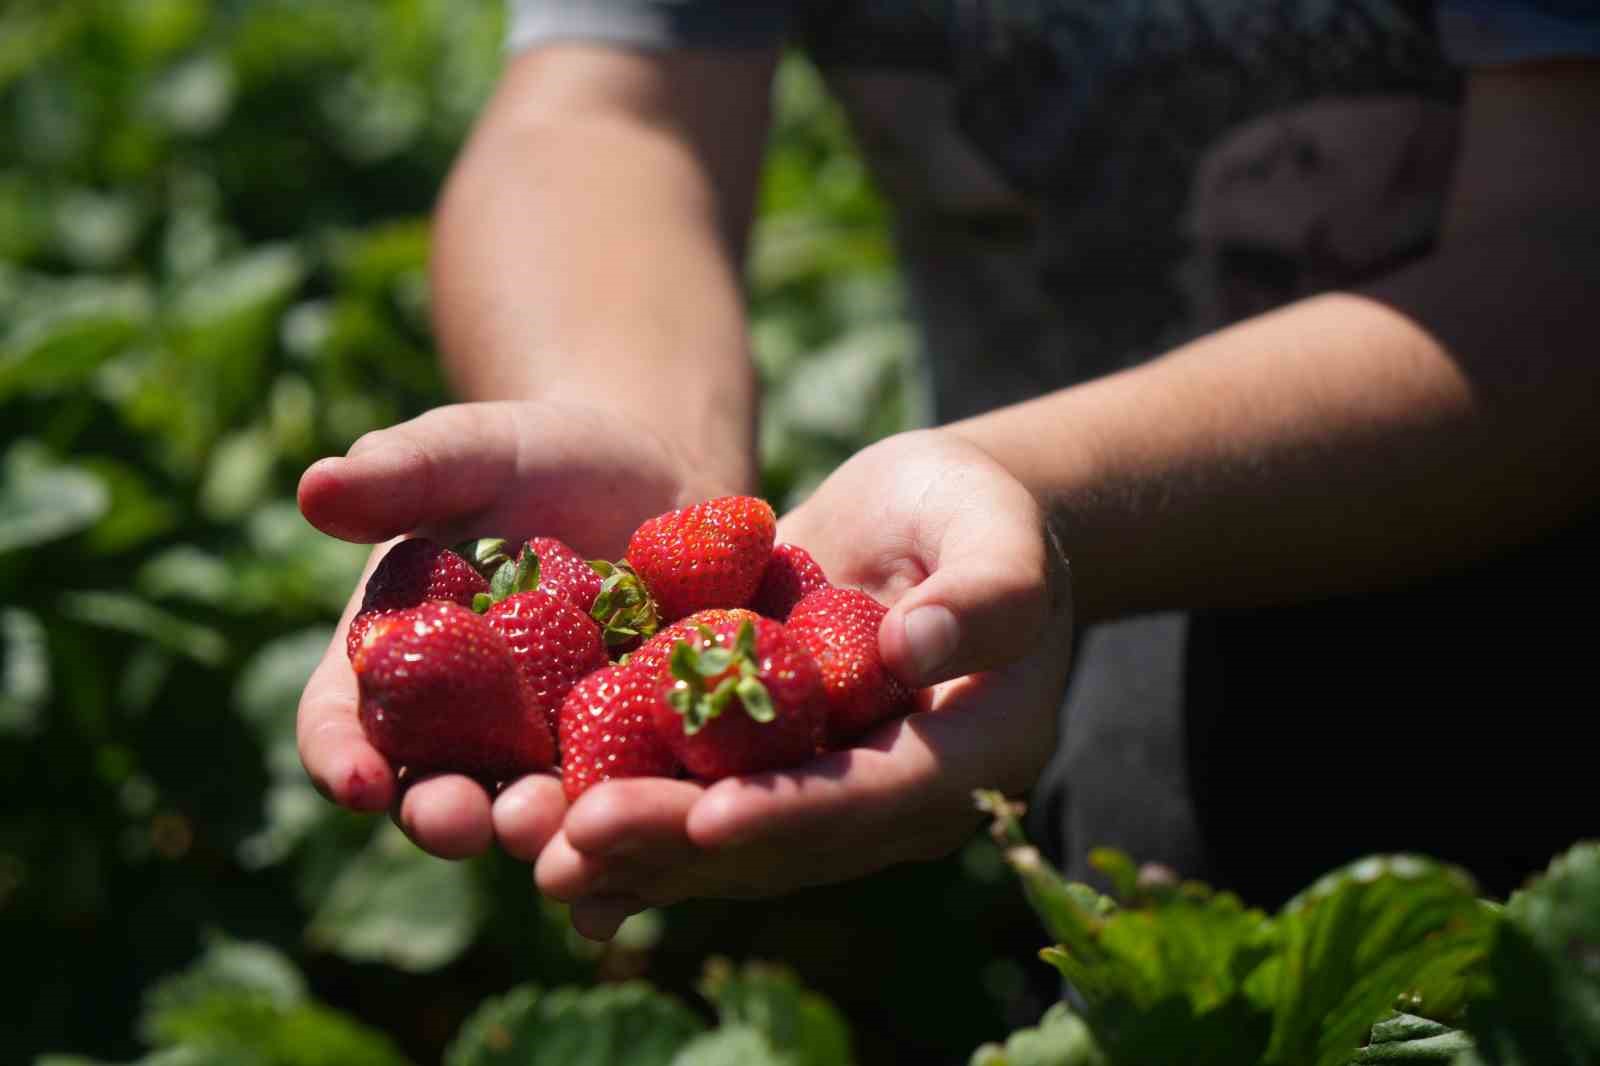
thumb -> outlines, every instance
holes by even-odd
[[[321,459],[303,473],[298,490],[298,505],[308,521],[327,534],[354,542],[373,543],[425,527],[448,524],[491,505],[514,473],[517,451],[506,413],[493,403],[441,407],[399,425],[370,433],[357,440],[345,456]]]
[[[1071,621],[1070,594],[1065,561],[1033,498],[1018,486],[1024,501],[1010,501],[1010,509],[997,510],[993,499],[962,509],[942,532],[935,545],[929,576],[905,593],[882,620],[879,633],[880,649],[889,670],[916,687],[1004,667],[1024,658],[1047,636],[1051,639]]]

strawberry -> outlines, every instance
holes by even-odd
[[[527,685],[532,703],[544,715],[553,734],[556,729],[559,710],[571,687],[585,676],[610,664],[597,625],[587,614],[563,599],[546,592],[542,583],[538,588],[516,593],[488,607],[483,618],[504,639]]]
[[[507,644],[487,621],[467,608],[448,601],[432,601],[375,618],[367,628],[353,660],[359,691],[359,718],[370,743],[393,762],[413,769],[458,771],[489,779],[502,779],[550,766],[554,760],[554,739],[543,712],[535,705]]]
[[[805,549],[789,544],[777,544],[773,550],[760,584],[751,604],[752,608],[764,616],[785,622],[793,608],[804,596],[813,591],[831,586],[821,568]]]
[[[711,608],[697,612],[662,629],[635,651],[626,657],[626,663],[661,679],[670,680],[669,662],[676,641],[688,639],[702,626],[710,627],[726,622],[737,623],[756,620],[759,616],[755,612],[742,608]]]
[[[664,622],[671,622],[708,607],[746,607],[759,585],[773,547],[777,519],[770,505],[756,497],[732,496],[713,499],[648,519],[633,532],[625,558],[646,586]]]
[[[538,587],[545,592],[567,600],[587,614],[591,611],[601,588],[602,578],[595,568],[573,549],[560,540],[550,537],[535,537],[526,541],[526,549],[535,553],[540,565],[541,579]]]
[[[571,689],[560,709],[558,730],[563,786],[570,801],[595,784],[615,778],[650,776],[675,776],[680,768],[669,748],[655,730],[652,708],[660,696],[661,680],[646,671],[615,664],[588,674]]]
[[[826,743],[829,748],[842,747],[881,721],[911,713],[912,697],[909,688],[885,668],[880,655],[878,633],[886,608],[864,592],[843,588],[827,588],[807,594],[792,610],[786,627],[791,639],[808,650],[820,668],[828,702]]]
[[[490,591],[474,597],[474,609],[482,613],[486,622],[504,639],[527,685],[531,700],[546,718],[553,736],[560,707],[571,687],[583,676],[609,664],[599,628],[586,611],[547,589],[540,558],[532,548],[525,546],[517,560],[503,563],[490,580]]]
[[[361,608],[351,622],[347,636],[347,654],[353,660],[367,629],[377,617],[417,606],[429,600],[441,600],[469,606],[477,594],[488,591],[490,585],[465,558],[448,548],[427,539],[410,539],[398,543],[384,556],[367,581]]]
[[[680,762],[696,777],[707,780],[798,765],[816,752],[827,711],[819,670],[808,654],[786,636],[782,624],[758,617],[755,621],[721,622],[674,644],[670,668],[674,683],[661,689],[652,711],[658,733]]]

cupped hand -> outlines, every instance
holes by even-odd
[[[1072,616],[1066,566],[1034,497],[981,449],[937,430],[893,437],[857,454],[780,524],[779,539],[807,547],[835,584],[862,588],[891,607],[880,628],[880,648],[891,671],[923,687],[920,711],[872,732],[847,750],[829,753],[792,770],[725,779],[712,785],[652,778],[612,781],[593,788],[577,800],[537,861],[536,881],[545,893],[573,903],[573,923],[587,936],[607,938],[630,912],[691,897],[752,897],[859,876],[899,862],[937,857],[960,845],[976,824],[970,791],[981,786],[1019,792],[1031,786],[1051,754],[1070,657]]]
[[[299,486],[299,503],[307,519],[324,532],[353,542],[378,543],[327,651],[304,689],[297,722],[300,757],[312,780],[328,798],[353,810],[388,811],[420,847],[444,858],[463,858],[488,848],[497,838],[510,854],[532,861],[559,825],[567,807],[557,777],[539,773],[505,785],[495,797],[467,776],[447,774],[401,783],[389,762],[368,743],[357,718],[357,684],[345,652],[345,632],[360,603],[365,581],[393,539],[405,535],[424,536],[447,544],[484,534],[519,539],[537,535],[558,536],[587,557],[620,558],[632,530],[646,517],[704,498],[742,490],[739,474],[719,475],[714,464],[694,461],[644,426],[615,424],[618,416],[583,406],[551,402],[507,402],[452,405],[357,440],[346,456],[321,460],[306,471]]]

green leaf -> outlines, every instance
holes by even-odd
[[[796,1059],[791,1055],[777,1052],[763,1033],[749,1026],[733,1025],[697,1037],[683,1047],[671,1061],[669,1066],[796,1066]]]
[[[141,283],[83,278],[72,282],[38,285],[12,327],[0,341],[0,402],[17,393],[51,393],[81,387],[100,366],[142,337],[153,322],[153,302],[147,287]]]
[[[213,450],[199,488],[198,501],[201,512],[214,522],[227,523],[239,520],[262,502],[270,492],[277,456],[270,433],[262,427],[252,427],[222,436]]]
[[[292,962],[277,949],[267,944],[234,940],[224,936],[213,936],[202,954],[182,972],[164,978],[146,993],[142,1024],[158,1038],[165,1018],[171,1013],[184,1010],[220,994],[250,994],[278,1007],[293,1007],[309,1001],[309,993],[304,979]]]
[[[1404,1013],[1397,1013],[1374,1024],[1367,1046],[1360,1049],[1349,1061],[1348,1066],[1378,1066],[1382,1064],[1437,1064],[1441,1066],[1455,1066],[1463,1056],[1474,1052],[1474,1044],[1468,1034],[1432,1019]]]
[[[351,859],[330,887],[306,929],[309,942],[353,961],[382,962],[408,972],[428,972],[455,960],[473,941],[483,921],[483,901],[469,865],[441,862],[416,848],[395,825],[385,823],[364,850]]]
[[[464,1024],[444,1056],[445,1066],[668,1066],[676,1053],[704,1028],[700,1021],[679,1003],[641,983],[632,982],[584,990],[565,988],[546,993],[531,985],[520,986],[501,997],[485,1002]]]
[[[213,608],[225,608],[234,590],[234,576],[225,560],[194,545],[180,543],[148,558],[135,574],[135,585],[142,594],[153,599],[179,599]]]
[[[0,610],[0,736],[28,736],[38,731],[52,692],[49,651],[45,629],[36,616],[20,608],[7,607]]]
[[[312,787],[299,760],[295,729],[296,708],[304,685],[332,639],[332,628],[318,626],[275,639],[259,648],[239,673],[232,698],[241,718],[250,726],[261,746],[271,783],[265,799],[266,822],[262,829],[239,844],[240,862],[254,870],[279,862],[306,836],[338,813]]]
[[[464,558],[481,574],[486,577],[492,576],[509,558],[504,549],[507,542],[504,538],[492,537],[483,537],[467,541],[455,546],[453,550]]]
[[[219,666],[227,659],[228,645],[222,634],[213,628],[189,621],[129,594],[106,591],[76,591],[63,594],[59,602],[63,614],[89,625],[134,635],[207,666]]]
[[[971,1057],[970,1066],[1107,1066],[1108,1061],[1099,1049],[1086,1023],[1063,1003],[1057,1003],[1047,1011],[1036,1027],[1018,1030],[1010,1035],[1003,1046],[991,1044],[979,1048]]]
[[[776,717],[776,711],[767,689],[760,681],[750,677],[745,677],[738,680],[736,687],[737,693],[748,715],[757,722],[766,723],[772,722]]]
[[[1600,1062],[1600,843],[1583,843],[1554,860],[1546,874],[1512,896],[1505,908],[1488,960],[1494,994],[1473,1005],[1469,1021],[1484,1060],[1496,1066],[1587,1066]]]
[[[699,991],[715,1005],[724,1031],[731,1027],[744,1027],[760,1032],[772,1049],[796,1066],[843,1066],[853,1061],[848,1024],[838,1010],[821,995],[803,987],[790,971],[772,964],[752,963],[736,968],[725,960],[712,960],[707,966]]]
[[[1467,971],[1484,957],[1493,928],[1493,913],[1478,902],[1474,883],[1462,870],[1419,857],[1404,855],[1363,859],[1328,875],[1286,905],[1278,919],[1283,954],[1274,975],[1275,1018],[1268,1062],[1336,1066],[1346,1061],[1369,1029],[1416,980]]]
[[[310,1000],[304,980],[288,959],[270,946],[217,937],[187,970],[159,981],[146,995],[140,1023],[141,1034],[148,1043],[191,1052],[193,1059],[174,1057],[173,1061],[258,1063],[262,1066],[334,1066],[341,1063],[371,1063],[375,1066],[400,1066],[404,1060],[386,1037]]]
[[[0,553],[36,546],[89,528],[107,512],[111,497],[99,478],[77,467],[53,462],[41,446],[25,440],[11,447],[0,464]]]

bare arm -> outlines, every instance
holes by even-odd
[[[1594,325],[1600,291],[1600,188],[1591,171],[1600,118],[1600,64],[1575,62],[1473,75],[1457,181],[1437,249],[1428,258],[1364,291],[1316,297],[1197,341],[1141,368],[959,424],[953,430],[985,449],[1050,505],[1072,561],[1079,618],[1086,621],[1164,607],[1247,606],[1349,591],[1444,568],[1540,533],[1572,517],[1600,495],[1600,369]]]
[[[556,44],[533,50],[514,61],[451,176],[438,211],[432,275],[436,324],[448,371],[459,392],[468,399],[550,399],[604,407],[615,415],[620,433],[631,418],[680,442],[726,487],[753,484],[756,385],[747,353],[739,273],[764,137],[775,52],[644,52]]]

